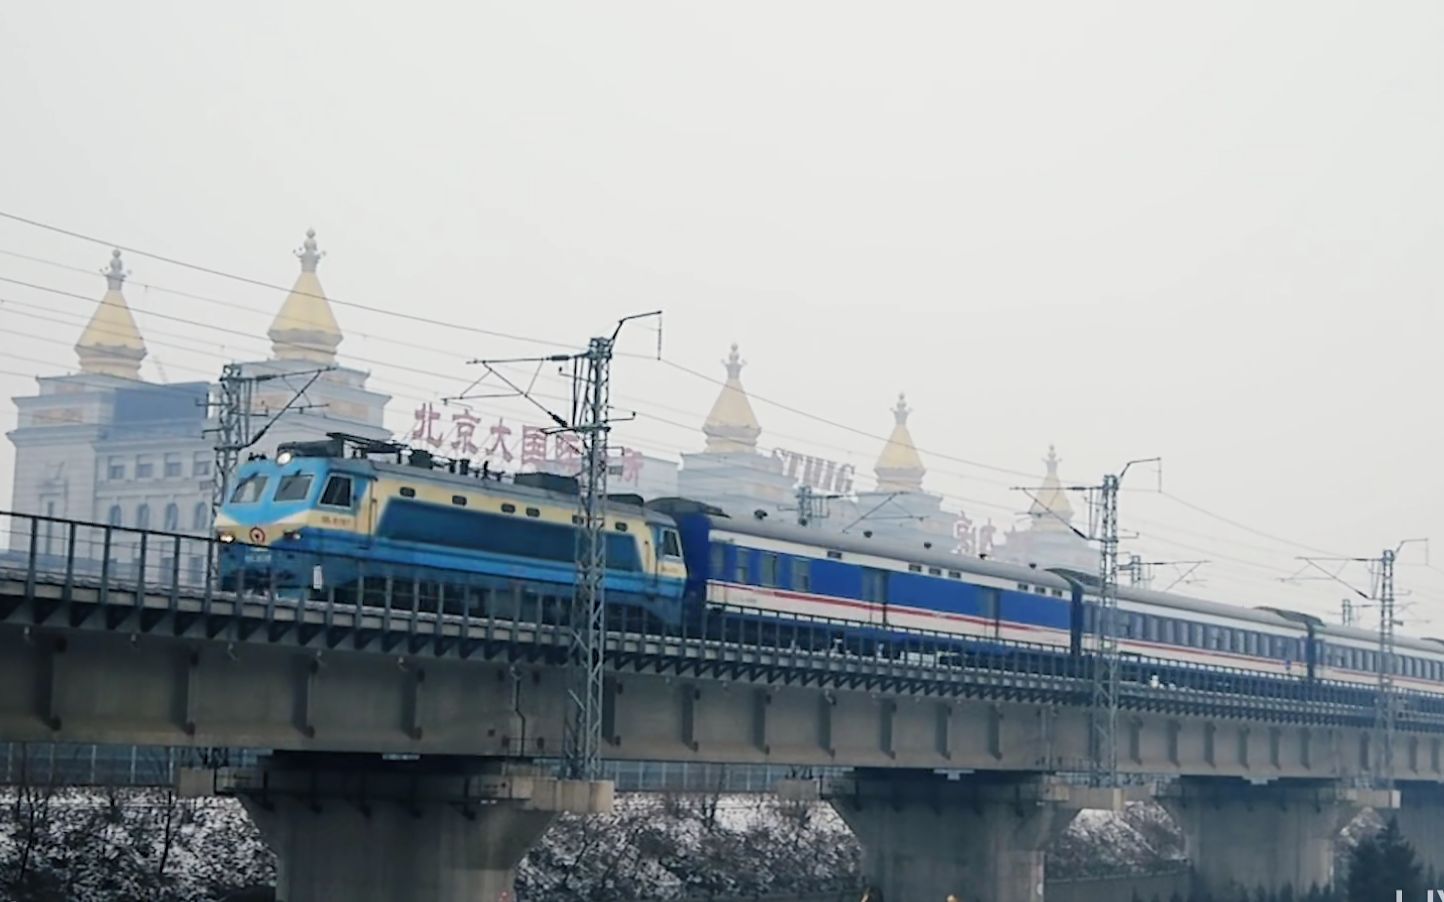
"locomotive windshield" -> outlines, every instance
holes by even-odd
[[[308,496],[313,477],[309,474],[292,474],[281,477],[276,491],[274,500],[278,502],[304,500]]]
[[[265,475],[253,474],[242,478],[231,495],[230,502],[238,504],[251,504],[259,501],[266,487],[268,480]]]

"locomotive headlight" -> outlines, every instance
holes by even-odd
[[[232,533],[226,532],[222,532],[219,536],[219,541],[226,544],[234,543],[235,537]]]
[[[276,459],[277,464],[284,466],[288,464],[293,460],[294,456],[290,450],[279,452]]]

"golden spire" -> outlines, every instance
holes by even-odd
[[[314,229],[309,229],[302,248],[295,252],[301,263],[301,272],[267,333],[273,342],[273,358],[280,360],[292,360],[323,364],[335,363],[336,349],[343,337],[316,273],[317,264],[325,254],[318,252]]]
[[[113,250],[109,268],[101,270],[106,276],[108,288],[75,347],[82,372],[139,380],[140,365],[147,352],[142,338],[122,293],[123,284],[127,276],[121,261],[121,250]]]
[[[712,453],[755,452],[761,430],[740,380],[740,373],[745,364],[740,358],[737,343],[732,343],[729,358],[723,363],[727,371],[727,380],[704,422],[703,431],[706,436],[705,451]]]
[[[1039,530],[1072,532],[1070,526],[1073,515],[1073,511],[1066,491],[1062,485],[1057,472],[1058,460],[1054,446],[1050,444],[1048,455],[1045,461],[1047,471],[1041,486],[1028,512],[1033,521],[1033,528]]]
[[[912,410],[907,406],[904,393],[899,393],[897,405],[894,409],[895,425],[874,467],[878,491],[903,492],[922,492],[922,478],[926,471],[907,426],[907,419]]]

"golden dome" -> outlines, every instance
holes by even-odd
[[[334,363],[337,348],[343,337],[316,273],[316,268],[323,254],[317,250],[315,231],[311,228],[301,249],[295,252],[301,263],[301,272],[267,333],[273,342],[273,358],[280,360],[294,360],[322,364]]]
[[[1062,485],[1057,472],[1058,460],[1054,446],[1050,445],[1048,455],[1045,461],[1047,471],[1041,486],[1028,512],[1033,521],[1033,529],[1071,532],[1070,525],[1073,515],[1073,510],[1066,491]]]
[[[706,437],[705,451],[713,453],[755,452],[761,430],[746,394],[740,382],[740,373],[745,364],[740,358],[737,343],[732,343],[729,358],[724,362],[727,372],[727,379],[704,423],[703,430]]]
[[[912,410],[906,404],[904,393],[900,393],[894,410],[895,425],[874,467],[878,491],[903,492],[922,492],[922,478],[926,471],[907,426],[907,419]]]
[[[113,250],[109,267],[102,271],[107,277],[107,290],[75,346],[82,372],[139,380],[140,363],[148,353],[131,312],[122,294],[122,287],[127,275],[121,261],[121,251]]]

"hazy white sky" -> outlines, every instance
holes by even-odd
[[[1363,556],[1412,535],[1436,538],[1435,566],[1400,566],[1419,630],[1444,635],[1444,499],[1439,472],[1440,298],[1444,283],[1444,6],[1436,2],[988,3],[251,3],[222,9],[179,2],[0,4],[0,209],[247,276],[289,285],[305,227],[331,252],[319,274],[332,297],[573,345],[627,312],[665,307],[665,356],[717,376],[729,341],[742,343],[749,391],[883,437],[897,391],[907,390],[932,489],[999,525],[1027,502],[1006,487],[1026,480],[943,457],[1032,472],[1055,441],[1068,479],[1091,482],[1129,458],[1163,455],[1169,494],[1289,542]],[[152,348],[146,374],[180,380],[214,375],[223,359],[260,357],[279,294],[131,255],[129,297]],[[1335,612],[1341,589],[1280,584],[1305,549],[1224,524],[1165,496],[1128,493],[1123,521],[1144,535],[1132,545],[1154,559],[1213,558],[1204,595]],[[398,397],[391,415],[400,430],[421,398],[454,394],[474,373],[465,359],[539,349],[342,307],[343,355]],[[620,363],[615,392],[643,415],[621,438],[660,456],[701,448],[699,425],[717,387],[653,361]],[[51,374],[75,367],[72,345],[93,304],[0,283],[0,370]],[[808,450],[870,467],[881,442],[755,401],[767,445]],[[0,248],[95,271],[106,249],[0,220]],[[0,274],[100,297],[102,279],[0,253]],[[29,394],[31,380],[0,373],[0,395]],[[234,304],[227,309],[160,291],[181,288]],[[0,450],[0,497],[9,498],[10,447]],[[644,353],[656,336],[637,329],[623,346]],[[0,429],[14,427],[14,406],[3,402]]]

